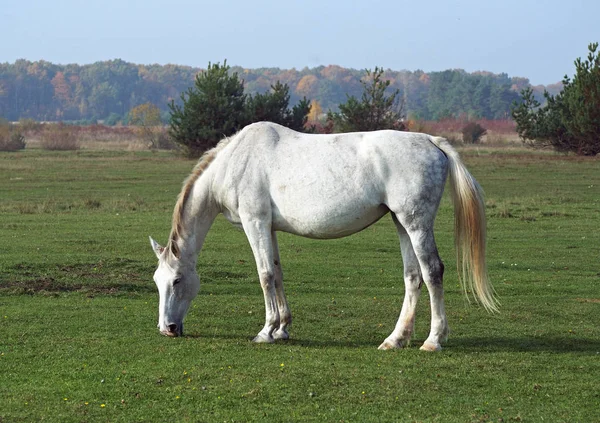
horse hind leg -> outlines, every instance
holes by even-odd
[[[289,339],[288,328],[292,321],[292,315],[285,295],[283,283],[283,275],[276,234],[273,230],[271,237],[272,239],[275,273],[274,277],[276,298],[280,319],[278,328],[274,331],[273,336],[275,340],[285,340]]]
[[[444,303],[443,279],[444,267],[437,250],[433,233],[433,224],[425,229],[407,230],[412,242],[415,254],[419,262],[422,276],[429,293],[431,306],[431,326],[429,335],[420,349],[427,351],[437,351],[441,350],[441,343],[446,341],[449,333]]]
[[[419,262],[416,256],[409,235],[393,213],[392,217],[397,229],[400,241],[400,245],[402,256],[405,287],[405,292],[404,299],[400,315],[394,330],[384,341],[379,347],[380,350],[384,350],[407,347],[414,330],[415,314],[418,300],[423,280],[421,273]]]
[[[439,256],[434,236],[433,229],[436,208],[421,207],[419,213],[395,213],[395,222],[401,237],[401,242],[404,246],[402,253],[408,257],[409,266],[405,267],[405,276],[410,276],[411,271],[414,275],[415,259],[418,264],[420,274],[419,285],[424,282],[429,292],[431,307],[431,327],[429,336],[420,349],[430,351],[437,351],[441,349],[441,343],[445,341],[449,333],[444,303],[443,280],[444,266]],[[414,310],[416,302],[414,284],[415,276],[412,281],[408,277],[407,286],[414,286],[407,289],[405,301],[397,329],[392,334],[392,339],[404,340],[406,336],[402,338],[402,331],[406,332],[410,327],[411,316],[414,324]],[[412,247],[412,253],[408,247],[409,243],[407,237]],[[412,298],[410,294],[411,288],[413,293]],[[414,210],[419,210],[417,206]]]

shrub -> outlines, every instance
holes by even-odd
[[[454,146],[462,144],[461,143],[461,141],[457,133],[453,132],[441,132],[435,135],[445,138],[450,144]]]
[[[79,150],[79,144],[77,135],[77,128],[60,123],[58,124],[52,124],[45,126],[45,127],[41,135],[41,145],[43,149],[64,151],[71,150]]]
[[[14,151],[19,150],[25,149],[26,145],[25,138],[20,131],[13,131],[10,135],[9,144],[10,146]]]
[[[35,132],[40,131],[43,125],[40,123],[35,121],[35,120],[28,118],[22,118],[24,119],[20,119],[18,124],[19,128],[22,133]]]
[[[129,114],[129,124],[133,126],[136,134],[142,140],[152,149],[163,148],[161,141],[164,145],[164,139],[161,138],[164,132],[161,127],[160,112],[158,107],[151,103],[144,103],[132,109]]]
[[[173,141],[170,137],[167,128],[162,126],[152,127],[152,143],[149,147],[152,149],[173,150],[177,147]]]
[[[9,124],[7,121],[3,120],[0,123],[0,151],[16,151],[21,150],[25,148],[25,139],[20,130],[15,129],[13,125]]]
[[[462,130],[462,134],[463,142],[469,144],[475,144],[480,142],[482,136],[486,134],[487,130],[479,124],[475,122],[470,122],[464,126]]]
[[[0,143],[4,144],[8,142],[10,135],[10,125],[6,122],[0,120]]]

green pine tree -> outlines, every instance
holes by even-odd
[[[517,124],[517,131],[524,142],[533,146],[550,146],[558,151],[573,152],[579,155],[595,155],[600,153],[600,59],[597,53],[598,43],[591,43],[589,47],[589,52],[587,60],[583,61],[579,58],[575,61],[576,73],[572,81],[566,75],[563,81],[563,90],[555,97],[546,92],[544,94],[548,104],[540,108],[540,103],[534,99],[532,90],[528,88],[522,91],[522,99],[520,104],[515,104],[512,111],[513,118]]]
[[[327,118],[334,126],[336,132],[370,131],[384,129],[396,129],[401,130],[405,129],[403,121],[404,115],[403,104],[400,100],[398,88],[386,97],[386,91],[390,84],[389,80],[383,80],[384,69],[376,67],[374,71],[366,70],[366,78],[360,81],[363,86],[363,92],[360,102],[355,96],[347,96],[347,102],[339,105],[339,114],[329,111]]]
[[[305,98],[290,110],[288,106],[290,98],[288,85],[278,82],[272,86],[272,91],[252,96],[244,94],[244,82],[239,79],[236,72],[230,74],[225,60],[223,65],[209,63],[207,70],[196,77],[195,85],[181,95],[182,106],[170,102],[171,115],[169,132],[171,139],[181,147],[189,156],[196,157],[217,144],[222,138],[232,135],[248,124],[259,121],[272,121],[299,131],[303,131],[310,108],[310,102]]]
[[[246,111],[246,118],[248,123],[263,121],[269,121],[280,124],[298,131],[304,131],[310,109],[310,103],[305,97],[296,105],[291,109],[288,108],[290,98],[288,85],[277,81],[276,84],[271,86],[272,91],[261,94],[257,94],[247,98],[245,107]]]
[[[180,146],[190,156],[197,156],[216,145],[223,137],[232,135],[244,126],[246,117],[244,108],[246,99],[243,82],[238,77],[237,73],[229,74],[229,67],[224,60],[223,65],[209,63],[207,70],[197,75],[194,87],[190,87],[187,91],[181,94],[182,106],[175,104],[173,100],[169,106],[171,112],[171,116],[169,132],[171,139]]]

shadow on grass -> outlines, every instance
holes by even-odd
[[[453,339],[442,345],[443,349],[448,351],[481,352],[536,352],[567,353],[580,352],[595,354],[600,353],[600,339],[567,337],[517,338],[498,337],[494,338],[471,338]],[[383,340],[365,339],[339,340],[324,340],[292,339],[285,341],[277,341],[305,347],[347,347],[347,348],[372,346],[376,349]],[[407,349],[418,349],[423,343],[425,339],[413,339]]]
[[[148,275],[149,271],[140,263],[125,259],[112,259],[89,263],[56,264],[47,266],[22,263],[12,266],[6,274],[0,275],[0,293],[32,295],[36,294],[49,295],[73,292],[78,292],[90,295],[108,295],[156,292],[156,287]]]
[[[500,337],[479,337],[475,338],[463,338],[451,340],[443,346],[443,350],[448,351],[471,353],[472,352],[492,353],[499,352],[524,352],[569,353],[587,353],[597,355],[600,351],[600,339],[567,337],[542,337],[532,338],[520,337],[516,338]],[[377,348],[383,340],[365,339],[333,340],[293,338],[293,334],[290,339],[283,341],[276,341],[274,345],[298,346],[308,348],[357,348],[370,347]],[[197,339],[216,340],[245,341],[251,344],[252,338],[246,334],[230,333],[186,333],[185,337]],[[425,340],[415,338],[406,349],[418,349]]]
[[[124,283],[104,284],[97,284],[81,283],[57,280],[51,277],[38,278],[40,279],[12,281],[0,281],[0,291],[6,294],[21,295],[33,295],[37,294],[46,295],[55,295],[63,293],[78,292],[89,296],[96,295],[110,295],[140,293],[156,293],[156,287],[149,284]]]
[[[451,339],[446,346],[447,349],[451,349],[455,351],[508,352],[539,352],[562,353],[582,352],[596,354],[600,352],[600,339],[579,337],[574,335],[572,336],[554,336],[532,337],[480,337]]]
[[[291,337],[287,340],[278,340],[271,344],[256,344],[252,342],[253,336],[248,336],[248,333],[241,334],[237,333],[212,333],[208,332],[198,333],[191,332],[185,333],[184,337],[196,339],[237,341],[240,342],[244,341],[252,345],[267,345],[296,346],[310,348],[353,348],[372,347],[376,349],[384,339],[383,337],[380,341],[364,339],[333,340],[313,339],[302,339]],[[423,343],[422,342],[411,343],[410,348],[417,348]]]

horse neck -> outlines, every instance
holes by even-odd
[[[210,178],[206,175],[202,175],[195,183],[186,202],[181,220],[180,235],[177,244],[181,253],[181,257],[195,262],[202,247],[207,234],[219,212],[218,208],[213,198],[209,183]]]

